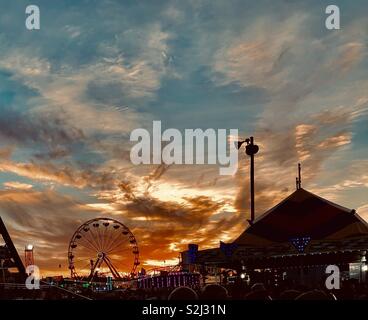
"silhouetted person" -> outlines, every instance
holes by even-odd
[[[265,291],[266,290],[264,284],[262,283],[256,283],[252,285],[251,290],[253,292],[261,291]]]
[[[227,300],[229,297],[227,289],[220,285],[216,284],[207,284],[202,290],[201,299],[204,300]]]
[[[300,291],[296,290],[284,290],[280,295],[279,300],[295,300],[301,293]]]
[[[175,288],[170,294],[168,298],[168,300],[198,300],[198,296],[196,292],[192,289],[188,287],[177,287],[179,288]]]
[[[322,291],[320,290],[313,290],[306,292],[299,295],[295,300],[333,300],[333,298]]]
[[[245,300],[272,300],[272,299],[265,287],[262,283],[255,283],[251,288],[251,292],[247,293],[244,297]]]

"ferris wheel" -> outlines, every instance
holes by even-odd
[[[68,260],[72,278],[86,278],[90,281],[101,276],[110,276],[118,280],[135,275],[137,267],[139,264],[139,251],[137,242],[132,232],[123,224],[116,220],[108,218],[95,218],[84,223],[77,229],[70,240],[68,252]]]

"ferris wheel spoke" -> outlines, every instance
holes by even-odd
[[[115,255],[117,255],[128,252],[132,252],[132,248],[122,248],[120,249],[116,249],[106,253],[110,256]]]
[[[95,249],[95,250],[100,251],[100,247],[97,241],[96,242],[96,237],[95,237],[93,232],[90,228],[89,230],[90,231],[86,233],[86,240],[88,240]]]
[[[89,227],[87,231],[85,231],[84,236],[84,238],[93,244],[93,246],[98,252],[98,243],[97,243],[92,231],[90,227]]]
[[[85,240],[86,242],[82,243],[83,246],[88,249],[94,252],[99,251],[97,247],[86,237],[82,237],[83,241]],[[87,242],[87,244],[85,243]]]
[[[90,230],[89,228],[89,234],[93,240],[95,242],[99,252],[100,250],[101,252],[101,243],[99,241],[98,235],[98,231],[92,230],[92,226]]]
[[[104,249],[103,244],[103,237],[100,227],[98,230],[98,234],[99,240],[101,244],[101,251],[105,250]]]
[[[107,239],[106,251],[108,251],[113,243],[113,240],[112,240],[114,236],[114,233],[118,233],[116,234],[119,235],[119,232],[115,232],[117,231],[113,229],[110,229],[109,234],[108,241]]]
[[[114,249],[119,247],[123,244],[126,243],[127,240],[125,239],[121,239],[123,240],[119,240],[119,242],[118,242],[111,248],[110,249],[108,252],[110,252],[114,250]]]
[[[102,249],[104,252],[105,248],[106,234],[106,229],[109,227],[107,227],[102,224],[102,229],[104,230],[100,233],[103,233],[101,234],[102,242]]]
[[[119,246],[120,247],[124,244],[124,240],[123,242],[120,242],[115,245],[108,251],[105,253],[112,254],[110,253],[117,251],[115,250],[119,250]]]
[[[98,235],[98,231],[96,231],[96,235],[94,231],[93,232],[91,227],[89,230],[92,237],[94,241],[97,245],[98,249],[98,251],[101,251],[101,245]]]
[[[96,254],[96,250],[90,248],[83,243],[79,243],[79,245],[78,249],[74,249],[71,253],[74,255],[78,254],[89,255],[93,254],[94,255]],[[85,252],[87,251],[91,253],[89,253]]]
[[[107,251],[111,245],[112,238],[115,232],[114,232],[115,230],[109,227],[108,228],[105,239],[106,239],[104,247],[105,251]]]
[[[115,237],[111,237],[110,242],[109,240],[109,245],[107,247],[106,252],[109,252],[114,245],[121,241],[122,236],[123,237],[121,233],[118,232],[118,233]]]
[[[117,234],[111,242],[110,240],[110,244],[108,248],[107,247],[107,252],[109,252],[116,242],[122,235],[120,232],[117,232]]]
[[[110,255],[115,255],[119,253],[128,252],[132,252],[132,248],[130,247],[121,247],[117,248],[107,253]]]

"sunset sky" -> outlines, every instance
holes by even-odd
[[[368,218],[368,55],[368,7],[365,0],[333,1],[341,9],[341,30],[325,29],[325,8],[332,1],[267,0],[198,0],[178,1],[99,0],[27,1],[1,1],[0,20],[0,213],[21,255],[26,244],[34,243],[35,259],[43,274],[67,274],[67,252],[69,240],[80,224],[95,217],[109,217],[119,220],[131,229],[138,241],[142,265],[148,267],[162,262],[175,263],[180,251],[186,249],[188,243],[197,243],[202,248],[218,246],[220,240],[231,241],[246,227],[249,216],[248,191],[249,160],[243,152],[239,153],[240,168],[234,176],[220,176],[218,165],[132,165],[129,156],[132,144],[129,140],[130,132],[136,128],[152,129],[152,120],[161,120],[163,128],[215,128],[237,128],[243,138],[253,135],[261,149],[256,158],[256,211],[258,216],[295,190],[297,162],[303,163],[303,188],[349,208],[355,208],[361,216]],[[25,28],[25,8],[30,3],[39,5],[41,12],[41,31],[30,31]]]

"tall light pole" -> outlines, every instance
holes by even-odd
[[[245,141],[246,145],[246,154],[251,157],[250,158],[251,161],[250,166],[250,202],[251,214],[251,218],[249,222],[252,225],[255,219],[255,189],[254,184],[255,186],[254,177],[254,155],[258,153],[259,149],[258,145],[254,145],[254,139],[255,138],[252,137],[248,138],[243,141],[237,141],[236,148],[239,149]]]
[[[32,244],[27,244],[25,248],[25,267],[27,267],[31,265],[34,265],[34,248]]]

